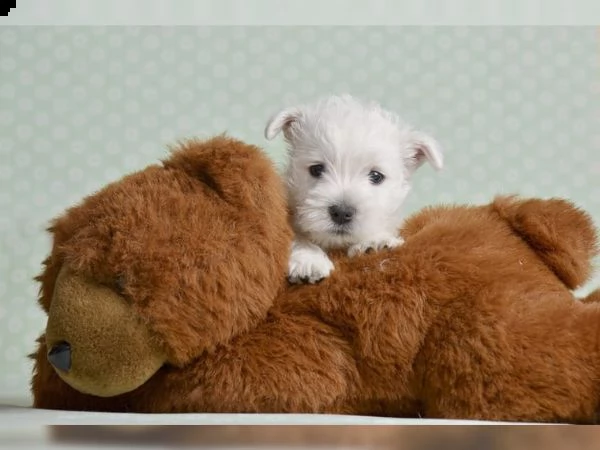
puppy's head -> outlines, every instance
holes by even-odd
[[[289,157],[287,176],[289,197],[296,229],[323,247],[343,247],[386,233],[395,234],[401,222],[401,207],[410,189],[412,175],[426,160],[436,169],[442,169],[443,159],[441,148],[434,139],[402,122],[399,117],[374,103],[364,104],[348,95],[328,97],[312,104],[283,109],[270,119],[265,130],[265,138],[272,139],[282,132],[288,145]]]

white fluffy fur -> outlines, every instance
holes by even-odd
[[[334,267],[324,251],[331,248],[345,248],[351,256],[373,249],[390,248],[402,244],[397,232],[402,222],[402,205],[411,188],[411,176],[426,160],[438,171],[443,165],[443,155],[440,147],[434,139],[405,123],[395,114],[385,110],[375,103],[363,103],[348,95],[326,97],[314,103],[283,109],[270,119],[265,130],[266,139],[273,139],[282,131],[288,146],[289,158],[286,172],[289,200],[296,234],[289,266],[289,278],[291,282],[316,282],[329,275]],[[329,215],[329,207],[341,203],[352,206],[356,211],[352,221],[344,227],[336,226]],[[373,184],[368,177],[371,171],[378,171],[386,177],[381,184]],[[312,177],[308,167],[321,163],[325,170],[319,178]]]

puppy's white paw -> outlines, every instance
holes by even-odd
[[[288,281],[295,284],[306,283],[314,284],[329,276],[334,267],[332,262],[321,248],[312,245],[310,246],[295,246],[292,251],[288,267]]]
[[[404,240],[402,238],[393,236],[388,236],[377,239],[370,240],[355,244],[349,247],[347,254],[351,257],[364,253],[368,253],[374,251],[378,251],[384,249],[391,249],[399,246],[403,244]]]

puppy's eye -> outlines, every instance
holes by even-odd
[[[325,170],[323,164],[314,164],[316,165],[311,165],[309,168],[309,172],[312,177],[317,178],[321,177]]]
[[[369,172],[369,179],[372,184],[379,184],[383,182],[385,178],[385,176],[381,173],[377,171],[373,171]]]

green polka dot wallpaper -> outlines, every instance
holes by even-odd
[[[266,141],[262,133],[268,117],[283,106],[309,101],[328,93],[350,93],[362,98],[378,101],[436,137],[445,149],[445,169],[438,173],[426,166],[419,171],[405,209],[408,214],[426,205],[443,202],[487,203],[497,193],[517,193],[528,196],[564,196],[590,212],[600,227],[600,31],[589,27],[66,27],[0,27],[0,280],[0,396],[23,397],[28,394],[31,366],[26,357],[46,322],[36,303],[37,285],[32,281],[51,245],[44,230],[49,220],[85,196],[129,172],[158,161],[178,139],[224,132],[263,147],[279,165],[285,160],[283,140]],[[600,285],[599,275],[583,291]]]

